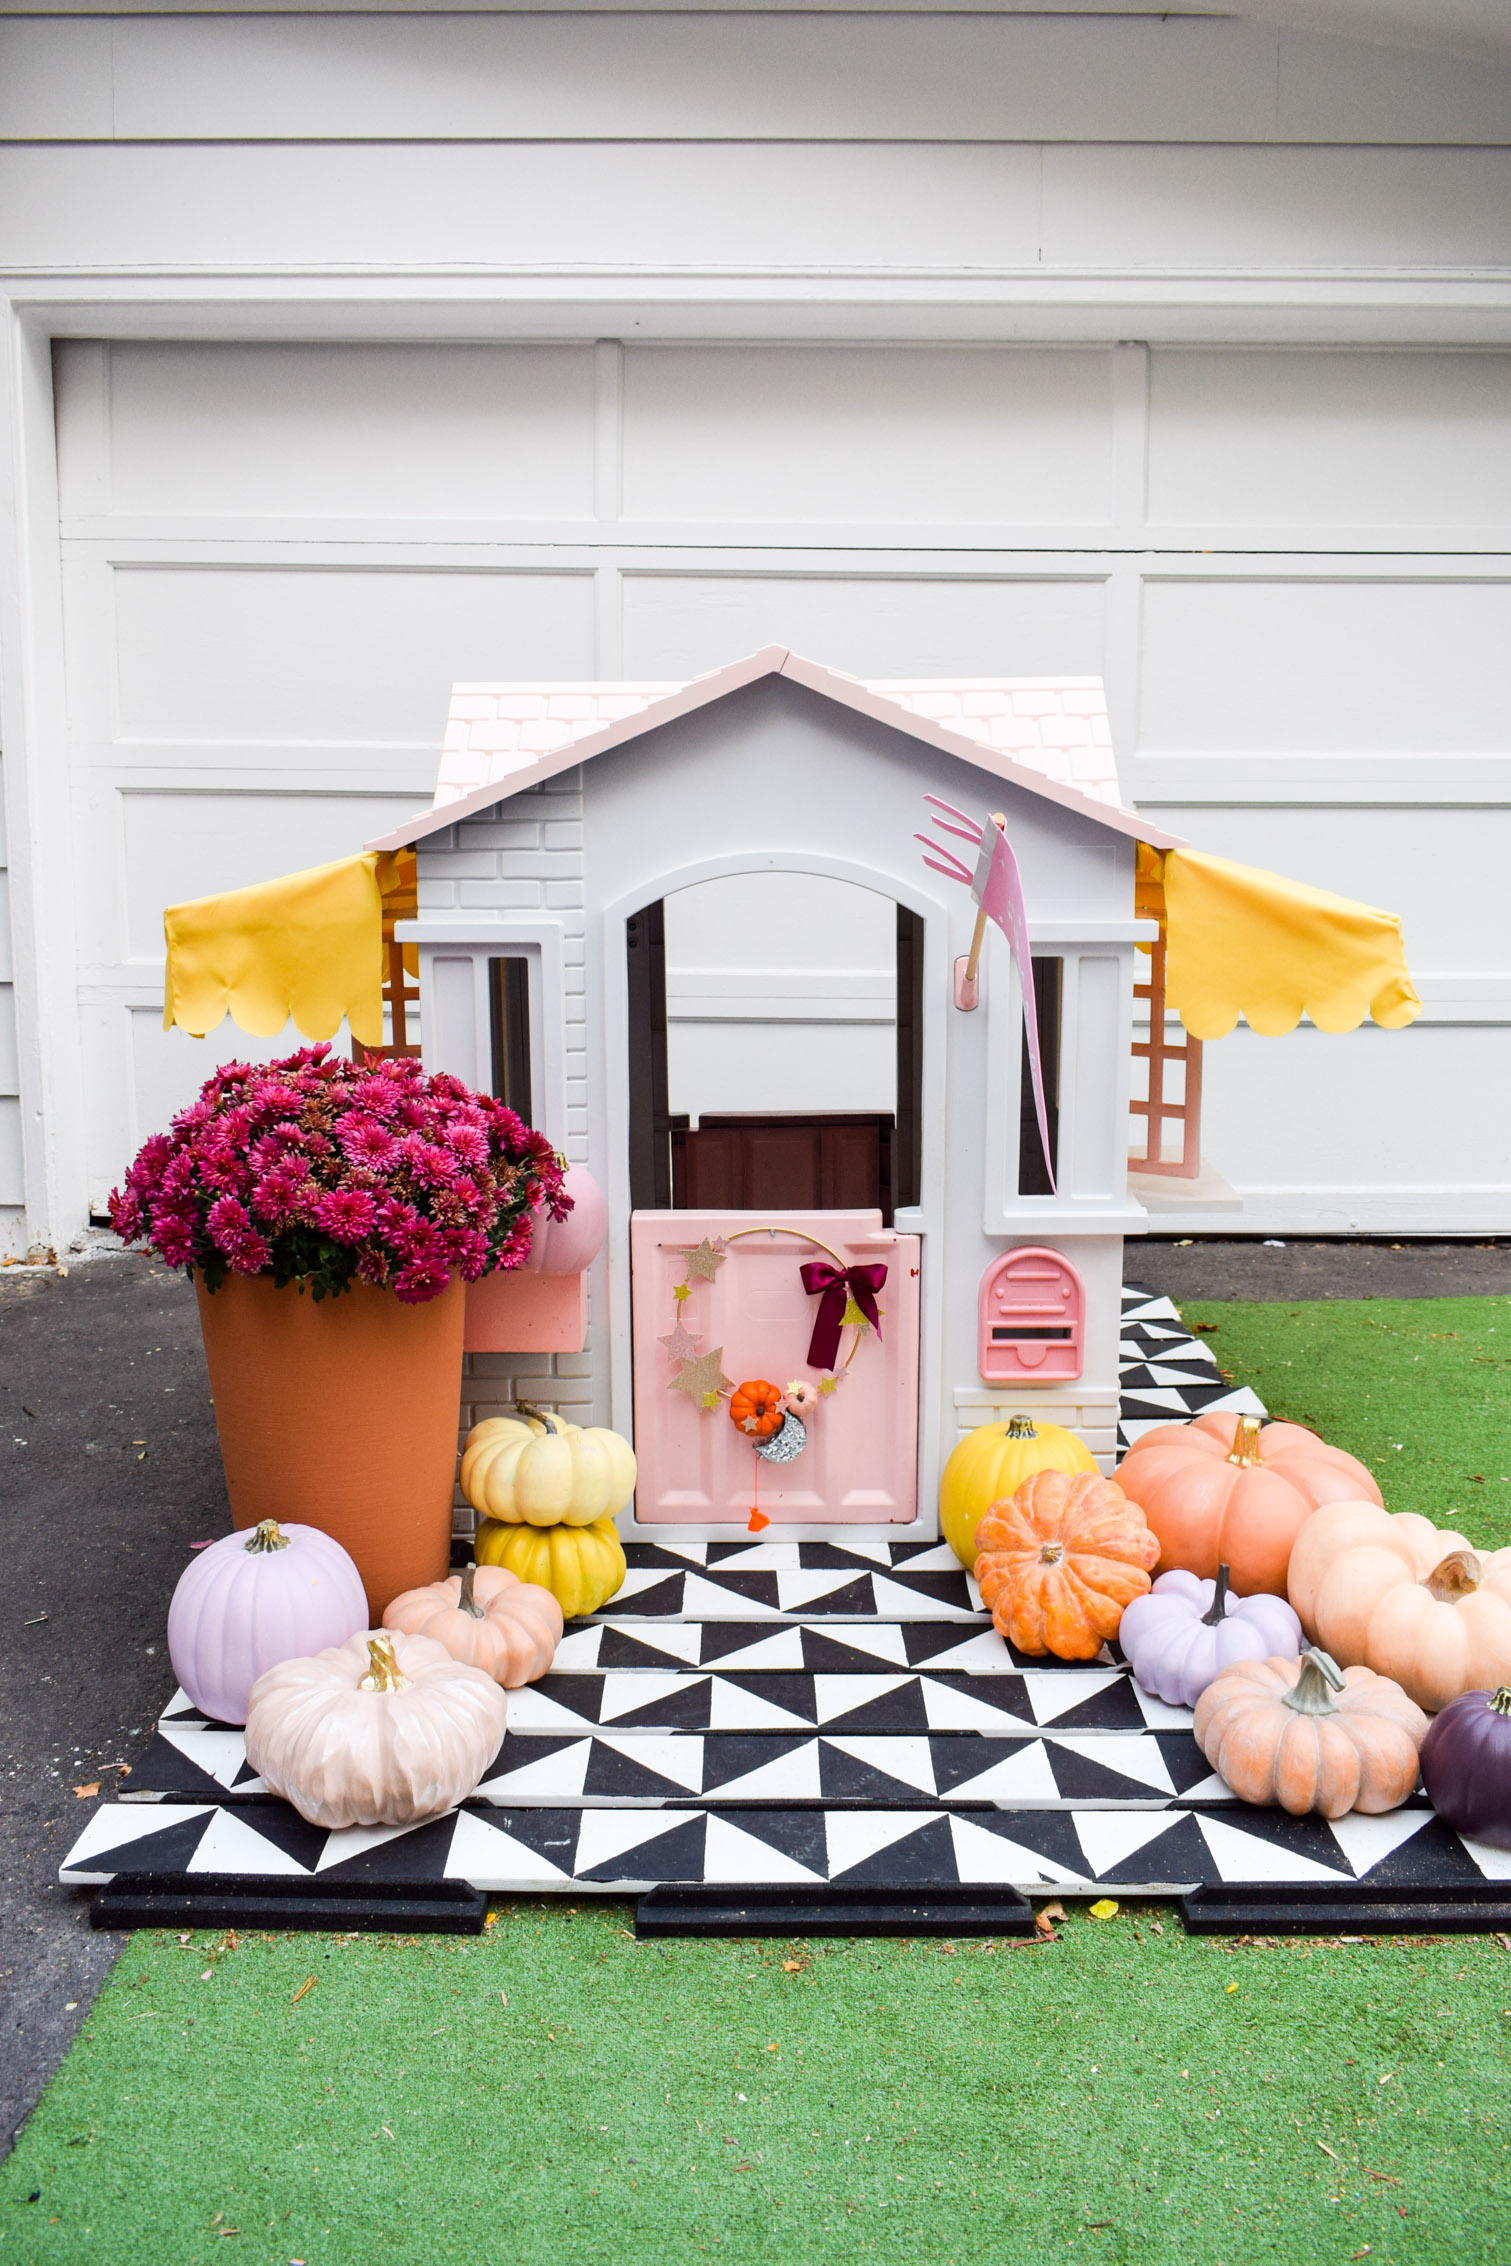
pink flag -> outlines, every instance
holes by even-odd
[[[1054,1161],[1050,1141],[1041,1062],[1031,950],[1020,871],[1005,832],[989,819],[984,827],[934,796],[925,799],[963,824],[957,827],[937,818],[934,823],[943,830],[979,844],[979,853],[973,874],[949,847],[925,835],[916,836],[932,854],[926,861],[935,870],[967,883],[974,900],[1006,937],[1019,978],[1037,1122],[1051,1189],[1055,1189]]]

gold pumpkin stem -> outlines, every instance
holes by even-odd
[[[385,1633],[368,1637],[367,1643],[371,1666],[368,1675],[361,1679],[358,1689],[373,1693],[395,1693],[410,1687],[411,1680],[399,1669],[391,1637]]]
[[[1454,1603],[1474,1593],[1480,1585],[1482,1570],[1479,1559],[1471,1550],[1451,1552],[1420,1583],[1436,1601]]]
[[[1298,1712],[1315,1716],[1327,1715],[1338,1712],[1334,1693],[1345,1688],[1343,1674],[1331,1657],[1319,1648],[1312,1647],[1302,1657],[1300,1671],[1296,1685],[1282,1695],[1282,1704]]]
[[[565,1430],[562,1422],[556,1412],[545,1410],[523,1400],[517,1400],[515,1406],[523,1417],[541,1422],[547,1427],[548,1432],[556,1433]]]
[[[485,1609],[476,1601],[474,1594],[474,1584],[477,1568],[475,1561],[468,1564],[462,1576],[457,1604],[458,1610],[476,1619],[486,1619]]]
[[[1261,1419],[1245,1415],[1237,1419],[1232,1446],[1226,1461],[1242,1468],[1258,1467],[1263,1461],[1259,1445]]]
[[[289,1538],[283,1534],[276,1520],[266,1519],[258,1523],[243,1547],[248,1554],[264,1554],[278,1551],[289,1547]]]
[[[1511,1716],[1511,1687],[1501,1686],[1489,1697],[1487,1704],[1492,1711],[1503,1716]]]
[[[1011,1440],[1033,1439],[1039,1437],[1037,1427],[1031,1417],[1020,1414],[1010,1417],[1005,1437]]]

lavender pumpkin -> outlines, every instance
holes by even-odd
[[[1229,1592],[1229,1567],[1221,1564],[1216,1583],[1176,1569],[1159,1576],[1148,1595],[1134,1599],[1123,1612],[1117,1639],[1139,1685],[1168,1704],[1191,1707],[1221,1672],[1239,1661],[1299,1656],[1303,1643],[1299,1618],[1286,1601],[1266,1592],[1243,1598]]]
[[[1470,1839],[1500,1847],[1511,1847],[1511,1686],[1473,1690],[1453,1698],[1434,1719],[1421,1749],[1422,1778],[1435,1811],[1451,1828]]]
[[[286,1660],[311,1656],[368,1628],[369,1615],[363,1583],[354,1561],[339,1543],[310,1525],[265,1520],[249,1533],[240,1530],[215,1541],[188,1566],[178,1582],[168,1614],[168,1647],[173,1670],[187,1695],[206,1716],[225,1723],[244,1724],[252,1687],[262,1674]]]

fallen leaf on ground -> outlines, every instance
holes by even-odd
[[[100,1781],[95,1781],[75,1785],[73,1789],[76,1798],[84,1799],[96,1797],[100,1790]]]
[[[316,1986],[316,1977],[311,1973],[291,1998],[291,2005],[296,2005]]]
[[[1089,1906],[1089,1916],[1099,1921],[1109,1920],[1117,1915],[1119,1908],[1117,1901],[1109,1898],[1101,1898]]]
[[[1315,2144],[1334,2161],[1340,2163],[1344,2160],[1327,2144],[1318,2140]]]
[[[1055,1900],[1042,1907],[1035,1915],[1035,1931],[1042,1938],[1053,1938],[1055,1921],[1064,1922],[1065,1912],[1062,1902]]]
[[[782,1964],[782,1971],[789,1974],[801,1972],[801,1962],[794,1959],[787,1959]]]
[[[1377,2171],[1365,2166],[1366,2176],[1378,2182],[1395,2185],[1399,2185],[1403,2182],[1400,2177],[1384,2171]]]

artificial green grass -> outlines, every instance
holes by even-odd
[[[527,2266],[778,2266],[872,2258],[973,2266],[1030,2266],[1057,2255],[1133,2266],[1500,2265],[1511,2253],[1506,2084],[1511,2028],[1511,1938],[1416,1938],[1355,1942],[1185,1940],[1170,1908],[1128,1907],[1102,1922],[1072,1902],[1057,1941],[1029,1947],[874,1942],[633,1944],[627,1903],[504,1907],[484,1940],[137,1935],[0,2177],[0,2261],[190,2266],[229,2255],[257,2266],[423,2266],[449,2259]],[[1501,1334],[1511,1340],[1511,1301],[1192,1307],[1220,1361],[1283,1415],[1306,1418],[1375,1467],[1393,1507],[1457,1513],[1475,1541],[1508,1539],[1511,1459]]]
[[[466,2260],[554,2266],[906,2260],[1034,2266],[1050,2255],[1174,2266],[1181,2262],[1505,2260],[1511,2223],[1504,2092],[1511,1961],[1498,1938],[1395,1945],[1246,1945],[1181,1939],[1173,1915],[1131,1910],[1100,1923],[1073,1906],[1060,1941],[1037,1949],[915,1943],[633,1945],[624,1904],[508,1910],[483,1943],[252,1937],[224,1952],[211,1937],[138,1936],[0,2182],[0,2257],[145,2266],[224,2260],[231,2229],[242,2266]]]

